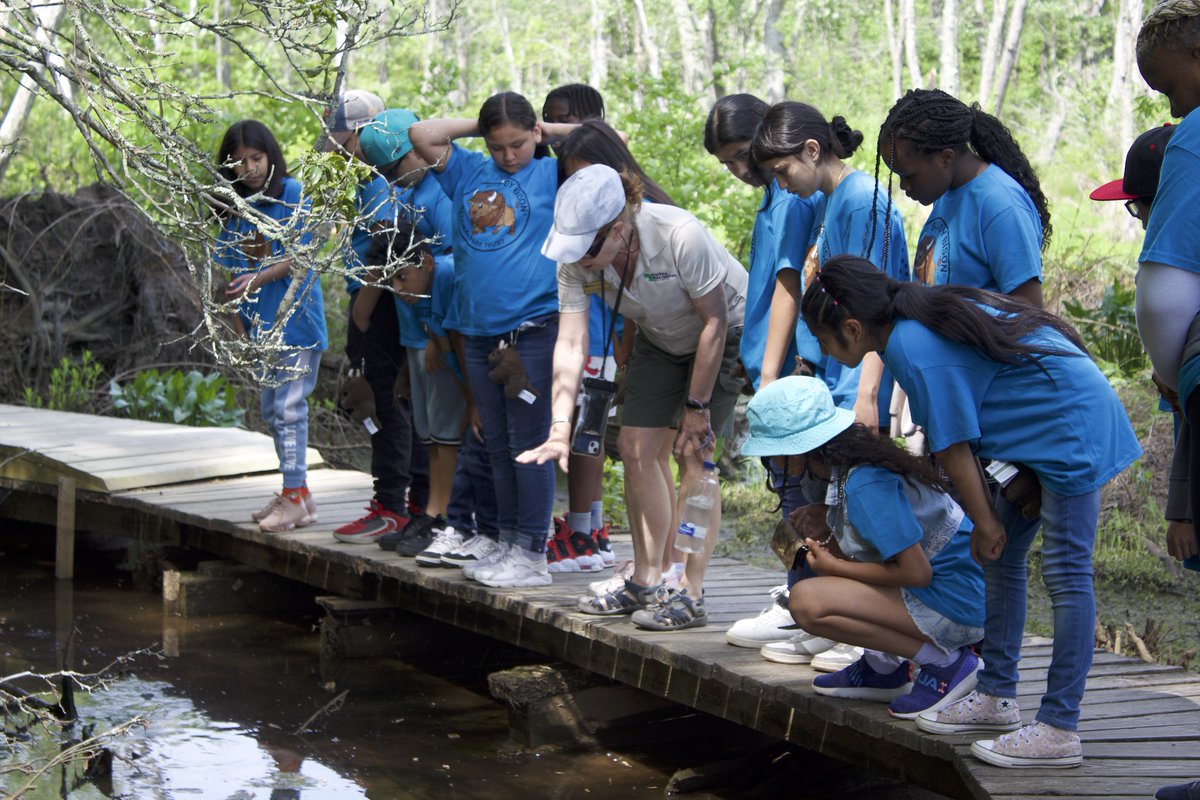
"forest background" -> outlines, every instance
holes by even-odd
[[[891,105],[909,87],[938,87],[996,114],[1010,127],[1040,175],[1056,228],[1044,264],[1047,304],[1075,319],[1124,399],[1148,453],[1107,492],[1097,575],[1122,592],[1110,601],[1110,636],[1131,619],[1164,657],[1187,661],[1200,634],[1198,609],[1177,608],[1196,582],[1163,559],[1159,503],[1170,443],[1170,419],[1154,412],[1154,397],[1132,325],[1131,286],[1142,232],[1119,203],[1091,203],[1088,191],[1121,174],[1125,150],[1136,133],[1168,120],[1167,102],[1149,91],[1135,68],[1133,46],[1140,21],[1151,3],[1138,0],[582,0],[554,4],[517,0],[430,0],[423,4],[361,0],[148,0],[130,4],[88,0],[44,4],[5,0],[0,9],[0,176],[5,197],[72,192],[101,178],[132,198],[163,236],[181,244],[207,324],[196,330],[225,368],[246,360],[214,321],[205,253],[215,233],[199,195],[215,186],[215,152],[225,128],[241,118],[259,118],[272,128],[306,187],[322,187],[327,223],[340,222],[354,169],[312,154],[322,114],[339,88],[365,88],[424,117],[475,116],[482,101],[497,90],[521,91],[539,111],[547,90],[564,82],[586,82],[602,90],[612,125],[625,132],[642,167],[744,261],[759,193],[733,180],[701,146],[707,108],[722,94],[747,91],[771,100],[796,99],[845,118],[867,138],[851,165],[874,172],[876,132]],[[36,397],[51,380],[50,366],[64,356],[78,365],[84,343],[47,339],[33,359],[23,335],[0,335],[5,357]],[[336,271],[336,233],[326,248],[324,285],[334,361],[344,335],[345,292]],[[927,212],[899,195],[911,247]],[[753,529],[767,524],[748,513],[730,548],[755,547]],[[1141,624],[1145,617],[1183,619],[1165,631]],[[745,489],[747,511],[762,505],[754,490]],[[328,395],[314,413],[336,417]],[[344,436],[331,447],[362,447]]]

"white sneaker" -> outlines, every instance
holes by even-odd
[[[788,608],[788,590],[786,585],[780,585],[770,590],[772,603],[755,617],[737,621],[726,633],[727,643],[738,647],[760,648],[764,645],[773,642],[786,642],[797,632],[794,621]]]
[[[812,662],[815,656],[828,651],[838,643],[833,641],[801,630],[786,641],[770,642],[762,646],[760,652],[764,659],[777,663],[790,664],[808,664]]]
[[[475,564],[490,554],[499,546],[499,542],[481,534],[477,534],[466,540],[457,549],[442,554],[442,565],[453,567],[465,567]]]
[[[463,546],[465,541],[464,536],[452,526],[448,525],[437,533],[431,543],[422,551],[415,556],[415,562],[421,566],[438,567],[443,565],[443,558],[446,554],[454,552]]]
[[[478,559],[463,566],[463,576],[469,579],[474,579],[476,572],[479,568],[490,566],[499,562],[507,552],[510,546],[502,542],[492,542],[490,547]]]
[[[503,557],[491,565],[478,567],[474,572],[474,579],[488,586],[500,588],[520,588],[552,585],[553,580],[548,570],[545,553],[533,554],[515,545],[509,545]]]
[[[837,672],[857,662],[864,655],[864,649],[860,647],[839,643],[834,645],[829,649],[814,656],[811,661],[812,669],[823,672]]]

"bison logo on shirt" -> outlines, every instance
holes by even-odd
[[[497,190],[482,190],[474,193],[468,201],[468,210],[472,225],[472,234],[478,234],[490,227],[493,234],[499,233],[502,228],[508,228],[507,234],[511,235],[515,233],[515,215],[513,209],[509,207],[504,196]]]
[[[950,283],[949,244],[949,230],[944,220],[940,218],[932,218],[926,222],[919,239],[913,266],[913,278],[921,283],[929,286]]]

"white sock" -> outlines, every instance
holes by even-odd
[[[906,659],[891,654],[869,649],[865,651],[865,657],[868,665],[876,672],[883,675],[889,674],[895,671]]]
[[[663,576],[664,578],[678,576],[682,576],[686,567],[683,562],[673,562]]]
[[[956,650],[949,654],[945,653],[942,649],[931,643],[923,644],[913,660],[920,666],[946,667],[950,665],[959,657],[961,650]]]
[[[592,516],[590,512],[567,512],[567,521],[569,529],[573,532],[578,532],[586,535],[590,534]]]

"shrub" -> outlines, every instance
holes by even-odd
[[[160,374],[156,368],[136,374],[134,379],[123,386],[114,381],[110,383],[109,392],[115,409],[119,414],[135,419],[179,424],[197,427],[233,427],[240,426],[244,410],[236,406],[235,391],[219,373],[203,374],[194,370],[185,373],[179,370],[171,370]]]

